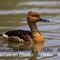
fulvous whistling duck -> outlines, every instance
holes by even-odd
[[[15,30],[9,31],[4,34],[0,34],[0,36],[4,36],[8,37],[15,36],[19,37],[19,38],[24,40],[25,42],[28,41],[29,41],[31,46],[32,46],[33,49],[32,50],[33,56],[28,60],[36,60],[36,55],[37,57],[38,51],[40,51],[44,46],[44,38],[41,34],[41,32],[40,34],[36,26],[36,22],[42,21],[43,22],[48,22],[50,21],[42,18],[40,18],[40,14],[36,12],[30,11],[29,11],[27,15],[27,21],[30,28],[30,31],[24,30]]]

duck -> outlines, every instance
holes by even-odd
[[[24,42],[29,42],[29,47],[32,47],[32,53],[30,53],[34,55],[29,58],[29,60],[36,60],[36,57],[37,56],[39,51],[41,51],[41,50],[44,47],[44,38],[43,35],[38,30],[36,25],[36,23],[40,21],[40,22],[49,22],[49,20],[40,17],[40,13],[39,12],[35,12],[35,11],[30,11],[27,13],[27,23],[28,23],[30,30],[30,31],[27,30],[21,30],[21,29],[20,30],[11,30],[11,31],[8,31],[3,34],[0,34],[0,36],[2,36],[8,38],[7,40],[5,40],[5,42],[8,40],[9,41],[10,40],[11,42],[16,42],[17,43],[17,46],[19,44],[20,40],[23,40]],[[8,37],[10,37],[8,38]],[[16,39],[16,38],[18,38]],[[9,39],[10,38],[10,39]]]

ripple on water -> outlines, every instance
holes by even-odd
[[[21,3],[21,2],[17,4],[18,6],[25,5],[37,5],[35,6],[40,5],[50,5],[51,6],[60,5],[60,0],[59,2],[57,1],[27,1],[29,2],[25,2]]]
[[[29,11],[34,11],[42,13],[56,13],[60,13],[60,9],[52,9],[48,8],[50,9],[44,8],[41,9],[37,8],[30,8],[32,9],[27,9],[23,10],[25,9],[15,10],[0,10],[0,15],[13,14],[25,14]],[[49,11],[50,12],[48,12],[48,11]]]
[[[52,47],[56,46],[55,47],[57,46],[57,49],[59,45],[60,47],[60,24],[57,23],[60,23],[60,16],[55,16],[51,18],[48,17],[48,18],[51,22],[47,24],[48,23],[40,23],[42,24],[38,23],[37,25],[39,26],[37,26],[40,32],[44,35],[45,39],[45,46],[47,47],[51,46]],[[36,11],[44,13],[53,13],[53,14],[56,13],[60,13],[60,9],[58,8],[53,9],[51,8],[41,8],[43,9],[35,8],[30,8],[32,9],[28,9],[22,10],[24,9],[18,10],[0,10],[0,15],[13,14],[26,14],[28,11],[33,10],[31,11]],[[20,3],[16,4],[19,5],[39,5],[37,6],[42,5],[48,6],[46,5],[55,6],[60,5],[60,0],[59,2],[53,1],[54,2],[50,1],[49,2],[47,1],[41,2],[37,1],[33,2],[34,1],[30,2],[26,3],[28,2]],[[0,29],[4,29],[2,30],[6,29],[8,30],[9,29],[20,29],[29,30],[29,27],[25,25],[18,27],[11,27],[5,26],[1,26]],[[56,56],[58,57],[54,57],[50,58],[52,57],[48,58],[44,58],[43,60],[48,60],[46,59],[51,60],[59,60],[60,58],[60,57]],[[22,21],[21,23],[26,23],[26,21]],[[24,60],[28,60],[26,59],[21,59]],[[2,60],[4,60],[3,58]],[[48,12],[48,11],[49,11],[50,12]],[[8,23],[8,22],[7,21],[7,23]],[[11,22],[10,21],[10,23],[11,23]],[[14,22],[13,21],[13,23],[14,23]],[[17,60],[17,59],[16,58],[16,60]]]

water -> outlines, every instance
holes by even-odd
[[[59,48],[60,48],[60,8],[59,4],[60,6],[60,1],[29,1],[25,2],[16,2],[12,10],[11,6],[9,9],[7,8],[3,9],[4,7],[1,8],[0,13],[0,33],[3,33],[9,30],[20,29],[30,30],[29,29],[29,28],[27,24],[26,17],[27,12],[30,11],[36,11],[40,13],[41,13],[41,17],[44,18],[48,19],[51,21],[49,23],[45,23],[41,22],[37,23],[38,30],[39,30],[41,34],[45,37],[45,47],[53,48],[55,50]],[[42,59],[40,60],[53,60],[51,59],[55,60],[59,60],[60,58],[60,56],[54,56],[50,57],[43,57],[36,60]],[[19,58],[10,58],[10,60],[14,60],[12,59],[16,60],[20,60]],[[1,58],[1,60],[9,60],[9,58]],[[27,59],[27,58],[23,59],[22,58],[21,60],[28,60]],[[10,6],[9,4],[6,5]],[[13,3],[11,2],[10,2],[11,4]]]
[[[16,6],[27,5],[35,5],[33,6],[37,5],[35,6],[44,5],[48,6],[46,5],[51,6],[55,6],[60,5],[60,2],[58,1],[28,1],[26,2],[22,2],[21,4],[21,2],[15,5],[18,5]]]

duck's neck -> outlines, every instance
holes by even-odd
[[[35,23],[31,24],[29,22],[29,26],[31,31],[33,35],[38,32],[39,32]]]

